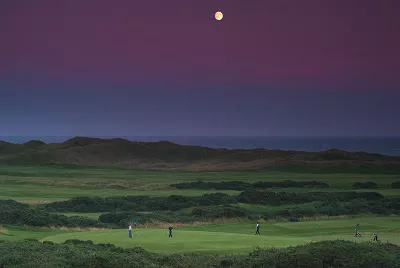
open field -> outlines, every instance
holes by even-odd
[[[381,241],[400,245],[400,217],[366,217],[362,218],[354,218],[297,222],[265,222],[261,224],[261,236],[254,236],[254,224],[250,223],[226,224],[207,225],[176,227],[173,233],[173,238],[169,240],[167,229],[140,229],[134,230],[134,236],[132,240],[128,239],[126,230],[110,230],[75,232],[71,232],[43,237],[42,240],[51,241],[59,243],[69,239],[91,240],[97,243],[111,243],[121,247],[141,247],[150,251],[167,253],[180,252],[216,252],[220,253],[237,252],[247,252],[253,250],[256,246],[263,247],[286,247],[326,240],[346,240],[358,242],[363,241],[372,241],[373,233],[377,232]],[[360,224],[359,228],[363,237],[354,237],[354,229],[356,224]]]

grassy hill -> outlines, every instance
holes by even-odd
[[[323,168],[328,167],[380,167],[400,171],[400,157],[388,156],[358,152],[353,153],[334,149],[322,152],[311,152],[253,149],[246,150],[242,149],[216,149],[198,146],[181,145],[166,141],[154,142],[135,142],[122,139],[105,139],[82,137],[76,137],[61,143],[47,144],[41,141],[33,140],[23,144],[16,144],[0,141],[0,164],[38,165],[51,164],[86,166],[110,166],[143,169],[173,169],[196,170],[226,170],[257,169],[287,166],[306,166]]]

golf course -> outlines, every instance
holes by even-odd
[[[212,263],[234,253],[238,262],[260,250],[269,256],[283,254],[293,251],[305,252],[333,250],[344,259],[348,258],[344,252],[361,247],[368,252],[372,250],[384,259],[381,263],[389,263],[399,256],[394,253],[400,245],[400,199],[398,158],[336,151],[320,153],[310,153],[242,151],[234,153],[194,148],[167,143],[145,144],[152,150],[135,156],[137,168],[121,164],[126,162],[125,158],[111,161],[106,153],[96,155],[97,165],[82,162],[93,154],[93,150],[120,150],[121,141],[93,140],[84,138],[66,142],[60,145],[38,143],[34,146],[6,144],[0,154],[0,247],[1,253],[10,254],[6,248],[15,248],[15,252],[23,249],[34,256],[43,250],[57,251],[61,254],[48,262],[54,264],[71,256],[64,253],[77,254],[86,264],[88,256],[79,254],[87,250],[99,254],[111,254],[116,250],[123,254],[141,249],[150,254],[159,254],[177,261],[179,254],[207,254]],[[280,158],[282,154],[287,154],[285,164],[273,165],[264,162],[264,167],[260,168],[260,161],[273,157]],[[46,155],[57,153],[57,163],[51,163],[47,157],[41,156],[46,149]],[[198,267],[202,267],[200,257],[187,258],[188,263],[199,261]],[[75,155],[78,163],[69,163],[71,154]],[[256,223],[260,223],[260,235],[255,235]],[[299,253],[300,262],[311,263]],[[204,168],[204,161],[212,162],[212,167]],[[128,228],[132,224],[132,239],[128,235]],[[140,253],[144,260],[153,256]],[[324,158],[334,158],[339,160],[325,162]],[[303,165],[298,165],[298,159],[305,159]],[[172,227],[172,237],[169,237],[168,227]],[[148,167],[148,158],[152,159],[152,167]],[[191,161],[182,159],[180,155],[185,155]],[[138,146],[124,141],[123,145]],[[356,229],[362,236],[355,236]],[[379,241],[373,241],[375,233]],[[103,257],[108,261],[114,257]],[[202,150],[209,150],[205,156]],[[62,158],[65,153],[69,158]],[[36,159],[33,164],[29,159]],[[114,155],[125,155],[121,152]],[[73,247],[76,253],[71,253]]]

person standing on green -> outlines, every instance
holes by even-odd
[[[256,225],[256,231],[255,235],[260,235],[260,231],[259,233],[260,228],[260,224],[258,222]]]
[[[133,225],[129,224],[128,232],[129,234],[129,238],[132,238],[132,226]]]
[[[378,237],[376,233],[374,233],[374,237],[373,241],[378,241]]]
[[[169,229],[169,238],[172,238],[172,231],[173,229],[170,225],[168,229]]]

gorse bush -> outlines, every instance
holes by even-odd
[[[378,184],[377,184],[373,182],[357,182],[353,184],[352,187],[356,189],[374,189],[378,188]]]
[[[354,192],[332,192],[328,193],[324,192],[298,193],[276,192],[268,192],[252,190],[247,190],[242,192],[237,196],[232,196],[220,193],[210,194],[195,197],[191,197],[176,195],[165,197],[134,196],[105,198],[95,197],[78,197],[65,201],[61,201],[47,204],[42,207],[48,211],[59,212],[107,212],[130,211],[177,211],[186,208],[198,206],[205,206],[226,205],[239,203],[272,205],[291,204],[297,204],[318,201],[334,200],[341,201],[349,201],[354,199],[361,198],[368,200],[376,200],[384,198],[381,194],[373,192],[364,192],[360,193]]]
[[[161,211],[159,212],[152,212],[148,213],[138,212],[115,212],[103,214],[99,216],[99,221],[103,223],[117,226],[126,228],[126,226],[134,220],[142,224],[153,223],[157,222],[172,223],[191,223],[202,219],[187,213],[179,212],[169,212]]]
[[[176,211],[185,208],[196,206],[219,205],[237,203],[236,198],[223,193],[217,193],[213,194],[207,194],[195,197],[191,197],[176,195],[165,197],[134,196],[120,197],[101,198],[99,197],[81,197],[73,198],[69,200],[51,203],[43,206],[46,210],[50,211],[65,212],[69,211],[74,212],[100,212],[123,211],[163,211],[161,210]]]
[[[99,216],[99,221],[106,224],[117,225],[121,227],[125,227],[134,220],[142,224],[159,222],[172,223],[192,223],[198,221],[204,221],[222,218],[238,218],[236,217],[245,218],[254,215],[248,211],[249,210],[228,205],[221,206],[196,207],[190,212],[181,212],[183,211],[171,212],[162,211],[154,212],[115,212],[103,214]]]
[[[225,218],[238,217],[256,219],[260,217],[269,218],[298,218],[319,215],[354,215],[362,213],[367,213],[385,215],[400,214],[399,199],[387,198],[376,192],[321,192],[299,193],[275,192],[249,190],[241,192],[238,196],[230,196],[226,194],[218,193],[192,197],[173,195],[166,197],[132,196],[104,198],[94,197],[79,197],[64,201],[56,202],[32,208],[27,205],[12,201],[0,201],[0,224],[9,224],[39,226],[93,227],[105,227],[104,223],[116,226],[125,226],[133,216],[142,223],[153,222],[180,222],[187,223],[197,221],[205,221],[218,218]],[[269,205],[302,204],[317,201],[322,202],[322,205],[307,210],[292,209],[279,211],[274,213],[263,213],[263,211],[250,211],[234,206],[240,203],[248,204]],[[69,212],[67,211],[82,212],[106,212],[96,220],[77,216],[71,217],[54,213],[56,212]]]
[[[180,189],[205,189],[228,190],[235,190],[239,191],[256,189],[279,188],[327,188],[330,186],[327,184],[322,182],[312,181],[301,181],[283,180],[285,181],[271,182],[257,182],[253,184],[237,181],[215,182],[208,182],[198,181],[194,182],[184,183],[171,184],[170,186]]]
[[[370,214],[383,215],[400,214],[400,198],[394,198],[390,199],[378,200],[372,201],[368,201],[364,199],[355,199],[349,202],[344,202],[330,201],[324,202],[312,208],[301,208],[299,207],[283,209],[262,214],[262,218],[267,219],[279,218],[292,219],[299,219],[304,217],[325,216],[355,215],[360,214]]]
[[[252,190],[241,192],[238,197],[238,202],[252,204],[274,205],[289,204],[297,204],[310,202],[317,201],[349,201],[360,198],[368,200],[375,200],[384,199],[384,196],[379,193],[373,192],[321,192],[299,193],[277,192],[264,192]]]
[[[15,268],[45,268],[52,267],[65,268],[76,267],[91,268],[96,267],[109,268],[113,267],[126,268],[184,268],[189,267],[194,268],[215,267],[235,268],[250,267],[254,268],[263,267],[268,268],[317,267],[379,267],[392,268],[400,266],[400,247],[392,244],[370,243],[358,243],[343,241],[327,241],[294,247],[278,249],[258,249],[248,254],[228,255],[220,255],[210,254],[206,257],[202,254],[193,253],[189,254],[178,254],[164,255],[147,252],[141,248],[133,248],[127,249],[115,247],[111,244],[95,244],[90,241],[69,240],[61,244],[47,243],[41,243],[37,241],[9,242],[0,243],[0,267]]]
[[[26,225],[33,226],[55,226],[78,227],[98,227],[102,226],[100,222],[95,220],[77,216],[71,217],[67,217],[67,216],[49,213],[36,208],[36,209],[29,208],[28,205],[19,203],[15,201],[5,200],[6,201],[0,200],[0,224]]]
[[[391,185],[391,188],[396,189],[400,189],[400,181],[395,181],[397,182],[393,182]]]
[[[223,206],[215,206],[211,207],[195,208],[193,209],[191,214],[206,219],[226,218],[245,217],[249,216],[249,211],[243,208],[234,207],[232,206],[227,205]]]

